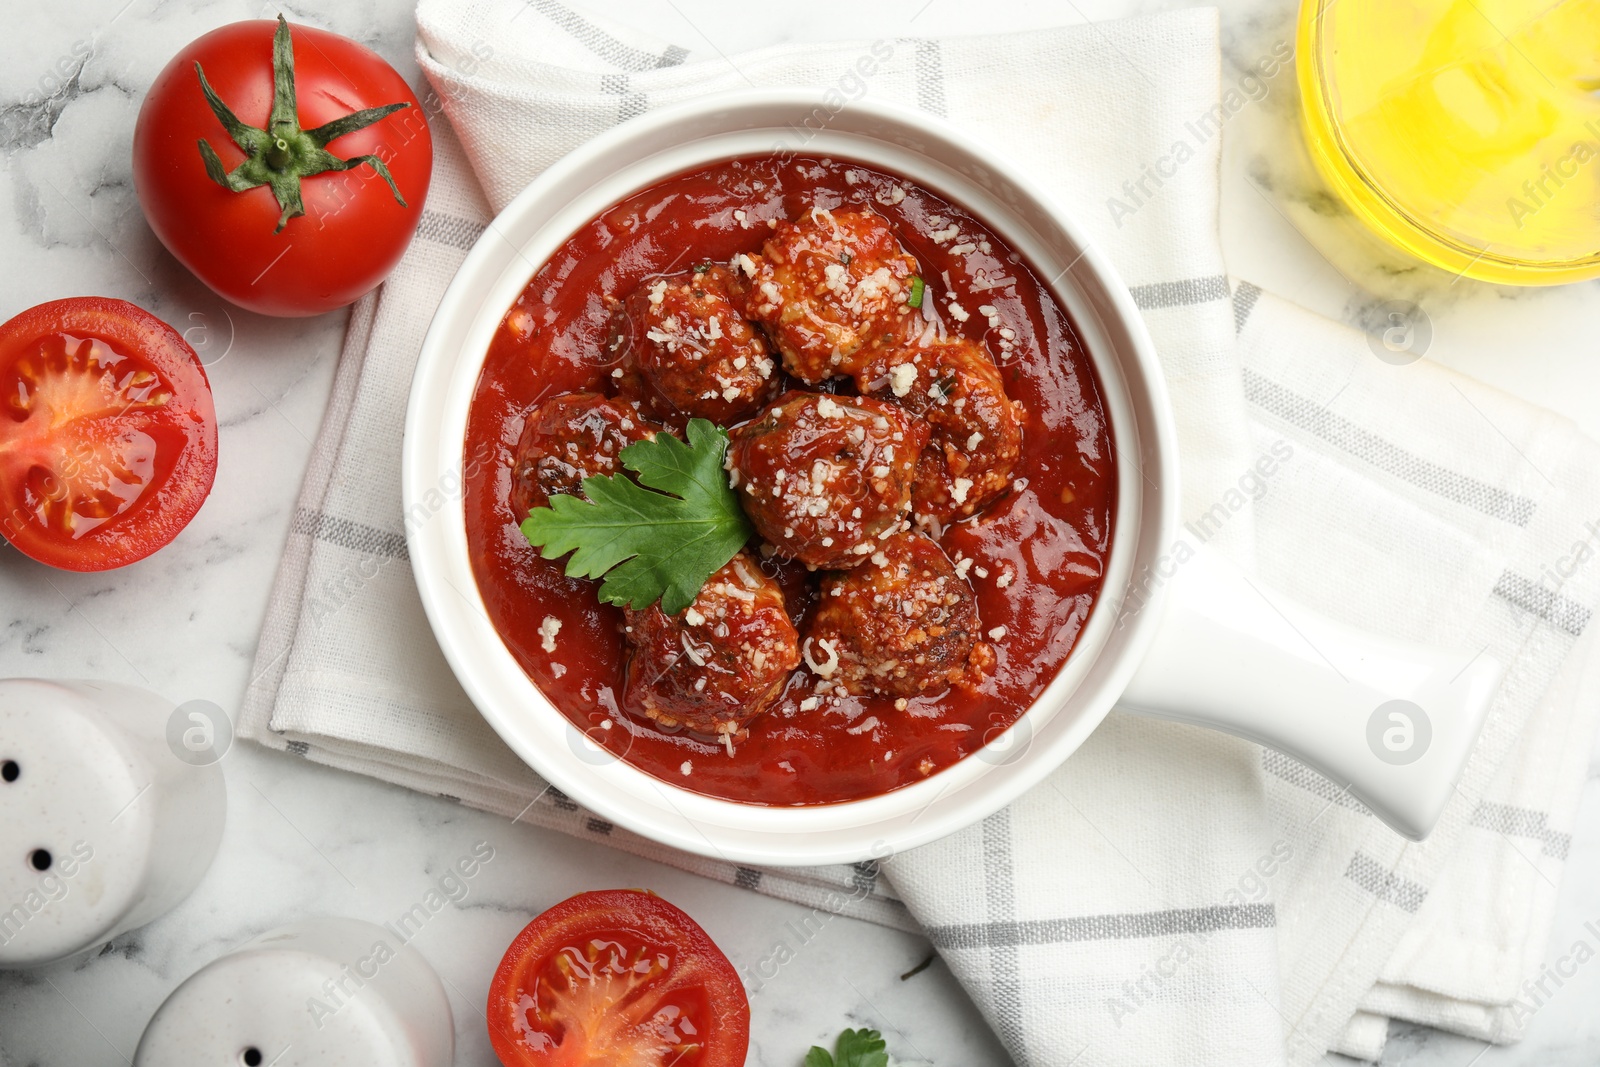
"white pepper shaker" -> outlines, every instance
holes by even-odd
[[[455,1054],[452,1013],[439,977],[415,949],[400,940],[393,930],[346,917],[303,920],[261,936],[196,972],[171,994],[148,1024],[135,1053],[134,1067],[192,1067],[197,1064],[291,1067],[450,1067]]]
[[[213,861],[225,822],[226,798],[221,772],[210,757],[173,747],[168,732],[187,723],[173,704],[142,689],[115,683],[29,679],[0,679],[0,970],[41,965],[89,950],[163,915],[191,893]]]

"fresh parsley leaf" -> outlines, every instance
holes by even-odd
[[[865,1029],[859,1030],[845,1029],[837,1039],[834,1056],[814,1045],[809,1051],[804,1062],[804,1067],[888,1067],[889,1062],[885,1042],[878,1031]]]
[[[729,561],[753,534],[722,466],[729,438],[708,420],[694,418],[687,426],[687,443],[665,433],[627,446],[620,454],[623,466],[637,474],[637,482],[623,474],[588,477],[582,482],[583,498],[572,495],[553,496],[548,507],[534,509],[522,525],[522,532],[547,560],[571,553],[565,572],[569,577],[605,578],[598,593],[601,601],[642,610],[659,599],[664,612],[674,615],[690,606],[709,577]]]
[[[879,1032],[874,1030],[855,1030],[847,1029],[839,1035],[835,1052],[836,1067],[888,1067],[886,1044]]]

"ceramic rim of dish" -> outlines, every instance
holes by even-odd
[[[1154,635],[1163,602],[1162,566],[1176,538],[1178,487],[1174,429],[1160,365],[1133,299],[1108,260],[1076,225],[1000,153],[923,112],[857,101],[835,112],[804,91],[764,90],[720,95],[639,116],[586,143],[544,171],[492,221],[456,274],[423,341],[408,408],[401,475],[408,544],[421,599],[445,657],[474,705],[513,751],[558,790],[602,818],[675,848],[731,862],[788,866],[880,859],[978,822],[1039,782],[1080,746],[1121,695]],[[462,485],[465,426],[491,340],[508,310],[539,267],[577,230],[617,202],[671,175],[727,159],[784,152],[854,160],[927,187],[985,222],[1030,264],[1070,317],[1094,365],[1117,459],[1117,511],[1103,585],[1071,655],[1015,725],[981,749],[925,780],[870,798],[825,805],[772,807],[723,801],[656,778],[588,743],[524,672],[489,622],[468,555]]]

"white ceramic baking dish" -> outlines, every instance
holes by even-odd
[[[801,865],[879,857],[946,835],[983,818],[1038,783],[1073,753],[1113,706],[1226,730],[1280,749],[1313,766],[1407,836],[1422,837],[1436,821],[1470,752],[1502,670],[1487,658],[1386,642],[1321,618],[1264,590],[1182,531],[1178,518],[1179,457],[1161,366],[1129,293],[1110,263],[1050,198],[995,151],[926,114],[858,101],[819,124],[815,99],[800,91],[751,91],[646,113],[587,143],[544,172],[493,221],[450,285],[428,333],[414,379],[405,435],[403,477],[407,509],[461,483],[464,437],[470,404],[494,330],[535,271],[573,232],[616,202],[673,174],[723,159],[771,152],[813,126],[805,153],[854,160],[903,176],[968,209],[1028,258],[1072,317],[1094,361],[1119,456],[1115,530],[1102,593],[1065,667],[1014,727],[972,756],[920,783],[869,799],[826,806],[774,808],[710,798],[650,776],[589,746],[519,667],[488,620],[470,565],[460,493],[446,493],[442,512],[409,530],[409,548],[421,597],[444,653],[478,710],[518,755],[563,792],[598,815],[667,845],[744,864]]]

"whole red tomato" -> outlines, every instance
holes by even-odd
[[[136,124],[132,169],[137,195],[154,232],[179,261],[221,296],[247,309],[274,316],[309,316],[347,305],[379,284],[400,259],[418,223],[431,176],[432,146],[424,110],[404,80],[381,57],[354,41],[316,29],[289,26],[280,20],[233,23],[200,37],[176,55],[153,83]]]

